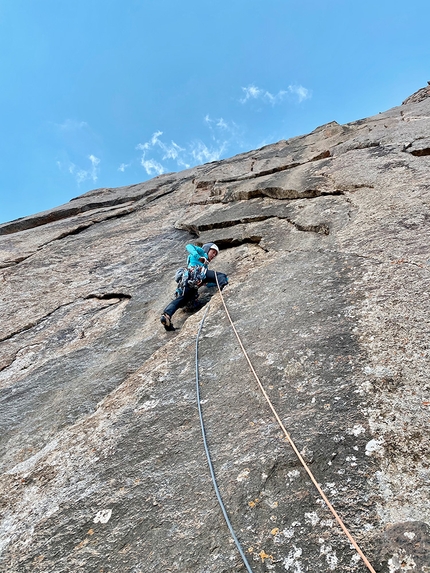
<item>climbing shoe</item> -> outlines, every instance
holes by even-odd
[[[175,329],[171,321],[170,315],[164,314],[160,316],[160,321],[163,325],[166,331],[174,331]]]

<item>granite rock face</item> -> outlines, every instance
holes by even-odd
[[[223,573],[245,570],[217,504],[203,449],[196,403],[194,355],[196,335],[204,310],[174,315],[175,332],[164,332],[158,317],[175,290],[173,274],[185,262],[185,244],[215,241],[222,250],[211,266],[230,275],[225,300],[251,359],[282,420],[324,491],[378,573],[430,572],[430,334],[430,91],[425,87],[397,108],[344,126],[333,122],[304,135],[228,159],[124,188],[95,190],[55,209],[0,226],[1,343],[0,348],[0,572],[87,573]],[[218,484],[233,525],[254,572],[363,572],[367,570],[319,496],[278,427],[248,368],[215,289],[205,288],[201,296],[211,302],[199,345],[201,403]]]

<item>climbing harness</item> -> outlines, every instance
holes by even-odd
[[[196,374],[196,388],[198,409],[202,434],[204,447],[213,484],[215,492],[225,520],[238,550],[241,556],[246,568],[249,573],[252,573],[250,566],[238,540],[230,521],[224,505],[218,488],[214,471],[207,443],[200,398],[199,377],[198,346],[199,338],[207,314],[209,310],[210,305],[208,305],[201,321],[196,340],[195,362]]]
[[[228,310],[219,284],[217,275],[215,274],[218,289],[225,312],[247,362],[254,377],[275,418],[286,438],[312,482],[323,500],[350,542],[353,546],[368,569],[372,573],[376,573],[374,569],[332,505],[324,493],[313,474],[288,433],[273,405],[258,376],[245,349]],[[196,344],[196,371],[199,413],[201,410],[199,393],[198,370],[198,352],[197,354],[199,336],[207,313],[209,309],[209,306],[202,320],[197,337]],[[218,489],[215,485],[215,490],[230,532],[234,535],[223,505],[219,493]],[[201,417],[202,430],[206,453],[210,467],[211,475],[213,475],[213,470],[206,442],[203,423]],[[239,544],[236,540],[234,536],[235,542],[248,569],[250,572],[249,566]],[[214,485],[216,483],[213,476]]]
[[[178,284],[175,295],[177,299],[177,296],[182,296],[185,290],[186,286],[193,289],[197,289],[201,284],[204,280],[206,276],[207,268],[203,266],[195,266],[186,269],[184,268],[180,268],[176,271],[175,276],[175,280]]]
[[[188,285],[192,288],[198,288],[206,277],[207,267],[203,266],[196,266],[188,268],[187,273],[188,273],[187,277],[187,281]]]
[[[186,270],[184,267],[179,267],[181,268],[178,268],[175,274],[175,281],[179,284],[182,280],[183,275]]]

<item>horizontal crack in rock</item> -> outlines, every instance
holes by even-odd
[[[92,220],[87,223],[80,225],[71,231],[67,231],[57,237],[51,241],[48,242],[38,249],[42,248],[55,241],[63,239],[69,236],[77,235],[81,233],[94,225],[102,223],[109,220],[116,219],[126,216],[135,211],[135,207],[134,206],[122,211],[118,213],[110,214],[107,216],[95,221]]]
[[[16,259],[3,262],[5,263],[0,263],[0,269],[10,268],[8,267],[14,266],[26,260],[31,257],[34,253],[32,253],[26,256],[19,257]]]
[[[142,195],[132,199],[130,197],[118,198],[111,200],[101,201],[94,203],[90,203],[79,206],[71,206],[58,211],[55,211],[33,216],[27,219],[19,219],[0,226],[0,235],[12,234],[21,231],[30,229],[69,218],[85,212],[123,204],[132,201],[137,201],[145,195]]]
[[[320,234],[329,235],[330,232],[328,224],[324,223],[313,225],[302,225],[285,216],[279,215],[269,215],[265,216],[245,217],[238,219],[221,221],[219,222],[208,223],[200,225],[192,224],[187,225],[185,224],[181,225],[181,229],[187,230],[197,236],[202,232],[210,230],[233,227],[238,225],[254,223],[272,219],[284,220],[296,227],[297,230],[307,232],[314,232]],[[254,240],[250,242],[259,242]]]
[[[217,239],[217,245],[224,250],[229,248],[233,248],[245,244],[257,244],[260,248],[266,252],[269,251],[263,247],[259,244],[263,237],[260,235],[252,235],[242,239],[233,238],[231,239]]]
[[[412,155],[420,157],[425,156],[429,156],[430,154],[430,148],[425,148],[423,149],[413,150],[409,153]]]
[[[208,223],[199,225],[200,224],[189,224],[191,225],[184,224],[180,229],[185,229],[197,235],[201,232],[208,230],[215,229],[226,228],[234,226],[241,224],[247,224],[252,223],[259,222],[275,217],[271,215],[262,215],[260,216],[256,216],[242,217],[238,219],[234,219],[217,222]]]
[[[0,342],[3,342],[12,338],[17,335],[27,331],[34,327],[38,325],[51,316],[60,309],[64,307],[69,306],[76,301],[72,301],[61,305],[56,308],[44,316],[30,323],[16,331],[2,338],[0,338]]]
[[[257,172],[252,172],[252,173],[234,178],[229,178],[209,180],[201,180],[196,182],[196,189],[207,189],[216,183],[231,183],[254,179],[268,175],[274,174],[307,164],[308,163],[331,157],[331,152],[328,149],[307,161],[301,162],[296,162],[285,165],[275,167]],[[253,171],[253,163],[250,170]]]
[[[75,303],[80,300],[84,300],[95,299],[104,300],[119,299],[120,301],[125,300],[131,299],[131,295],[124,293],[93,293],[88,295],[82,299],[78,299],[74,301],[69,302],[59,306],[44,316],[30,323],[16,331],[2,338],[0,338],[0,342],[5,342],[3,341],[9,340],[15,336],[27,331],[37,326],[50,317],[55,313],[62,308],[69,306]]]
[[[85,300],[91,299],[106,300],[118,299],[121,300],[127,300],[132,298],[131,295],[123,293],[94,293],[85,297]]]
[[[264,170],[240,177],[232,179],[222,179],[217,182],[221,182],[220,183],[241,181],[253,179],[285,171],[303,165],[308,162],[303,163],[298,162],[292,163],[287,165],[275,167],[265,170]]]
[[[147,200],[142,204],[146,204],[173,192],[184,182],[192,178],[188,178],[180,182],[167,191],[161,192],[159,187],[151,189],[131,197],[129,196],[119,197],[93,202],[78,206],[72,205],[53,211],[43,213],[26,218],[18,219],[14,221],[0,225],[0,235],[7,235],[66,219],[88,211],[93,211],[109,207],[119,206],[125,203],[133,203],[128,211],[105,216],[101,221],[96,221],[97,223],[106,220],[117,217],[124,216],[134,211],[140,201]],[[82,199],[77,197],[75,200]]]
[[[36,250],[27,256],[19,257],[11,261],[5,261],[4,263],[0,263],[0,269],[7,268],[18,264],[33,256],[47,246],[56,241],[61,240],[70,236],[77,235],[81,233],[94,225],[102,223],[106,221],[123,217],[135,211],[135,207],[134,206],[130,208],[107,216],[95,221],[92,220],[86,223],[81,224],[74,228],[61,234],[49,241],[38,246]]]
[[[332,196],[344,195],[344,190],[339,189],[329,192],[316,189],[308,189],[302,192],[300,192],[294,189],[286,189],[279,187],[265,187],[246,191],[242,190],[236,193],[235,192],[236,190],[226,194],[222,201],[224,203],[229,203],[238,200],[246,200],[263,197],[268,197],[274,199],[285,200],[308,199],[312,199],[316,197],[334,195]]]

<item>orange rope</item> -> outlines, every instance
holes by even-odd
[[[217,274],[215,273],[216,280],[218,288],[225,311],[244,355],[253,374],[270,408],[283,432],[291,446],[319,493],[321,497],[326,504],[350,542],[354,547],[368,569],[372,573],[376,573],[374,569],[366,557],[334,508],[324,493],[322,489],[291,438],[275,409],[258,376],[241,341],[241,340],[232,320],[228,310],[218,282]]]

